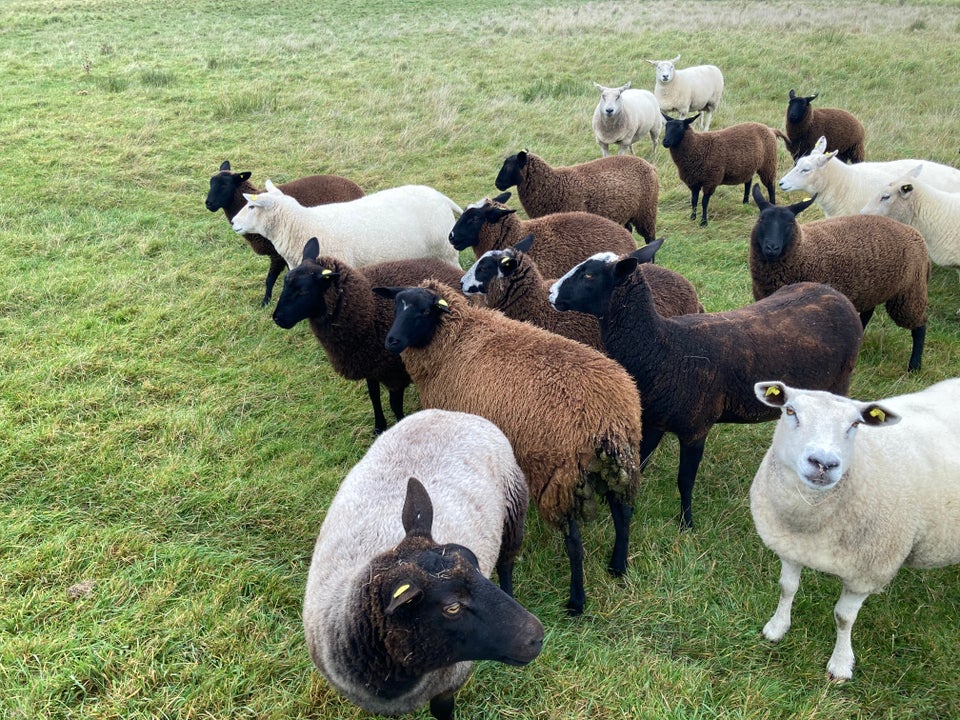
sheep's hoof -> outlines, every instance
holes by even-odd
[[[708,224],[706,219],[702,219],[699,223],[701,227],[706,227],[707,225]]]

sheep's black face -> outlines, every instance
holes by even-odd
[[[756,249],[764,260],[771,262],[780,259],[790,245],[797,227],[796,218],[792,211],[787,207],[768,205],[761,212],[753,230],[751,239]]]
[[[618,257],[611,253],[603,253],[582,262],[553,284],[550,290],[549,301],[557,311],[577,311],[600,317],[604,315],[616,282],[613,270]]]
[[[526,156],[522,152],[507,158],[504,162],[499,172],[495,181],[496,188],[502,191],[514,186],[519,185],[523,178],[522,171],[526,161]]]
[[[500,272],[501,261],[505,256],[504,251],[488,251],[478,260],[463,277],[461,281],[461,290],[466,295],[486,293],[490,281],[497,277]]]
[[[796,96],[790,99],[787,110],[787,121],[794,124],[800,123],[808,113],[811,105],[810,98]]]
[[[227,171],[217,173],[210,178],[210,188],[205,203],[206,208],[212,212],[229,207],[234,197],[236,190],[242,182],[237,174]]]
[[[378,288],[374,291],[382,297],[393,297],[395,305],[395,318],[385,341],[385,349],[398,354],[408,347],[421,348],[427,346],[431,341],[442,316],[449,311],[446,301],[424,288],[412,288],[394,289],[390,295],[384,293],[382,288]]]
[[[469,247],[474,247],[479,240],[480,233],[485,221],[483,207],[471,206],[465,209],[452,228],[449,237],[450,242],[456,250],[461,251]]]
[[[687,129],[688,125],[683,119],[671,119],[666,122],[662,143],[663,147],[668,148],[672,148],[678,146],[682,141]]]
[[[322,317],[326,311],[324,294],[337,279],[338,274],[315,264],[303,264],[289,271],[285,277],[283,289],[273,314],[273,320],[281,328],[290,329],[302,320],[312,317]]]

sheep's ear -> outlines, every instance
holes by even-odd
[[[527,253],[533,245],[534,241],[534,233],[529,233],[529,234],[516,243],[513,247],[515,251]]]
[[[696,115],[689,118],[684,119],[684,124],[687,128],[688,127],[701,116],[701,113],[697,113]]]
[[[311,237],[305,245],[303,249],[301,262],[310,261],[315,261],[319,255],[319,245],[317,237]]]
[[[282,191],[274,185],[268,177],[265,182],[265,188],[268,193],[275,194],[280,194]]]
[[[596,89],[598,89],[601,93],[603,92],[605,88],[601,85],[595,82],[593,83]]]
[[[487,209],[486,215],[488,220],[492,223],[496,223],[506,216],[515,213],[516,209],[494,207],[492,206]]]
[[[899,189],[899,195],[904,198],[908,196],[913,190],[913,185],[909,183],[904,183],[906,184],[901,185]]]
[[[447,556],[452,555],[456,555],[462,558],[473,567],[479,568],[479,560],[473,551],[462,545],[451,543],[437,547],[436,551],[442,555]]]
[[[869,403],[861,409],[861,419],[864,424],[874,426],[890,426],[898,423],[902,419],[899,415],[876,403]]]
[[[520,169],[524,167],[527,161],[527,150],[522,150],[517,153],[517,159]]]
[[[243,196],[251,206],[255,207],[268,208],[274,206],[274,198],[267,194],[261,193],[260,194],[244,193]]]
[[[827,153],[824,153],[823,157],[824,161],[831,159],[837,155],[838,151],[839,150],[835,150]]]
[[[408,479],[406,495],[402,513],[402,521],[407,537],[430,537],[432,525],[433,511],[432,503],[428,493],[419,480],[412,476]]]
[[[639,264],[637,258],[629,255],[616,262],[613,272],[615,285],[619,285],[626,281],[635,271]]]
[[[229,160],[224,160],[221,164],[219,168],[220,171],[229,171],[231,170],[231,166]]]
[[[502,256],[499,262],[499,270],[504,276],[512,274],[517,268],[517,260],[514,254],[508,252]]]
[[[504,204],[510,199],[511,195],[511,191],[506,191],[491,199],[495,202],[499,203]]]
[[[825,136],[820,136],[815,145],[812,152],[819,153],[825,153],[827,146],[827,140]]]
[[[669,61],[673,64],[676,64],[681,59],[681,55],[679,55],[673,59]]]
[[[402,580],[394,586],[390,593],[390,599],[383,612],[388,616],[392,615],[398,608],[414,601],[422,596],[422,590],[415,583]]]
[[[766,382],[759,382],[754,385],[755,394],[759,401],[771,407],[781,407],[786,403],[787,397],[787,386],[780,382],[776,381],[770,381]]]
[[[752,195],[754,200],[761,212],[768,207],[774,206],[764,196],[760,185],[755,183],[752,188]]]
[[[661,247],[664,241],[664,238],[659,238],[630,253],[629,256],[635,258],[638,264],[652,263],[655,262],[655,254]]]
[[[923,164],[919,164],[906,174],[911,177],[918,178],[923,170]]]
[[[796,97],[794,89],[790,89],[789,92],[789,99],[792,100]]]
[[[805,100],[809,103],[811,102],[818,97],[819,93],[816,93],[811,96],[806,97]]]
[[[390,300],[394,300],[399,292],[405,289],[404,287],[381,287],[372,287],[372,292],[379,297]]]
[[[444,298],[437,296],[434,301],[433,305],[434,309],[444,313],[450,313],[450,309],[449,304]]]
[[[809,207],[814,203],[817,195],[815,193],[813,196],[802,201],[792,204],[788,207],[795,217],[801,212]]]
[[[631,87],[631,83],[629,80],[628,82],[618,88],[619,92],[623,92]]]
[[[653,66],[655,66],[658,64],[657,61],[647,59],[646,62]]]
[[[241,182],[245,182],[249,180],[252,174],[252,171],[244,171],[237,174],[237,177]]]

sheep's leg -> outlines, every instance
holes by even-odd
[[[375,419],[375,433],[379,435],[387,429],[387,421],[383,411],[380,393],[380,386],[378,381],[367,377],[366,383],[368,394],[373,408]]]
[[[708,131],[712,120],[712,110],[704,109],[701,116],[700,121],[701,131]]]
[[[710,198],[714,192],[712,190],[708,192],[704,189],[702,200],[702,218],[701,216],[700,226],[703,227],[707,226],[707,211]]]
[[[912,351],[908,366],[908,371],[916,371],[920,369],[925,341],[925,333],[926,327],[925,325],[911,329],[912,343]]]
[[[632,507],[619,500],[613,492],[608,492],[607,496],[615,531],[615,540],[612,554],[608,567],[608,572],[615,577],[621,577],[626,571],[628,559],[629,528],[632,516]]]
[[[609,145],[606,143],[602,143],[598,141],[598,145],[601,147],[602,157],[609,157]]]
[[[873,314],[874,314],[875,308],[871,308],[860,313],[860,318],[863,330],[865,329]]]
[[[769,641],[778,642],[784,637],[791,625],[791,612],[794,599],[799,587],[801,574],[802,566],[781,557],[781,572],[779,581],[780,595],[778,605],[774,614],[765,625],[762,631],[763,636]]]
[[[640,448],[641,471],[644,471],[652,455],[655,451],[666,431],[656,428],[648,427],[644,427]]]
[[[501,590],[512,597],[513,597],[513,583],[512,579],[513,567],[513,562],[505,562],[496,565],[498,579]]]
[[[261,307],[266,307],[270,301],[272,296],[272,292],[276,282],[280,275],[287,267],[286,263],[281,256],[275,255],[270,257],[270,266],[265,281],[265,294],[261,303]]]
[[[693,529],[692,508],[692,495],[697,472],[704,453],[706,439],[698,441],[680,441],[680,451],[678,477],[677,481],[681,502],[681,529]]]
[[[698,185],[691,188],[691,214],[690,219],[695,220],[697,216],[697,209],[701,186]]]
[[[585,595],[583,571],[583,549],[581,533],[575,520],[570,516],[567,523],[567,528],[564,534],[564,543],[570,566],[570,594],[566,607],[569,616],[577,616],[582,614],[585,603]]]
[[[439,695],[431,698],[429,704],[431,715],[437,720],[454,720],[454,709],[455,703],[454,694],[452,693]]]
[[[388,401],[391,409],[397,421],[403,420],[404,414],[403,401],[405,388],[401,388],[399,389],[388,389]]]
[[[750,180],[744,183],[744,193],[743,197],[742,204],[748,204],[750,199],[750,191],[752,184],[752,180]]]
[[[855,660],[851,640],[852,628],[861,607],[870,593],[854,593],[845,586],[834,609],[837,632],[835,647],[827,666],[828,677],[832,680],[840,682],[851,679]]]

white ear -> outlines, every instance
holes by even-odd
[[[825,153],[827,146],[827,141],[825,136],[820,136],[813,150],[814,153]]]
[[[267,194],[266,193],[252,194],[244,193],[243,195],[250,205],[254,207],[268,208],[274,206],[275,199]]]
[[[623,85],[618,89],[621,93],[631,87],[631,82],[629,81]]]
[[[658,65],[658,61],[652,60],[647,59],[646,62],[654,66]]]
[[[679,55],[670,61],[668,61],[672,63],[670,64],[675,64],[681,59],[681,55]]]
[[[275,194],[282,193],[272,182],[268,177],[265,182],[265,187],[267,192]]]
[[[921,164],[919,164],[911,170],[908,175],[915,178],[919,177],[920,174],[924,166]]]

